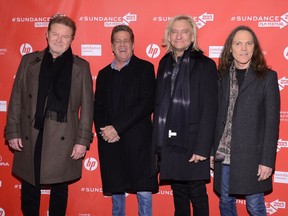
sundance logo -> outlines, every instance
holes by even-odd
[[[285,76],[279,79],[278,80],[279,89],[280,91],[284,89],[284,88],[288,86],[288,78],[286,78]]]
[[[247,22],[249,21],[254,22],[258,22],[258,27],[271,28],[279,28],[281,29],[288,25],[288,12],[282,15],[271,15],[257,16],[253,15],[249,16],[232,16],[230,20],[238,22],[239,21],[243,21]]]
[[[79,21],[90,22],[104,22],[104,27],[112,27],[123,24],[125,25],[129,25],[131,21],[132,22],[138,21],[137,20],[137,14],[134,14],[129,12],[125,15],[121,17],[115,16],[104,17],[102,16],[98,17],[90,16],[83,16],[79,17]]]
[[[286,209],[286,202],[284,201],[279,201],[279,199],[278,199],[274,201],[267,204],[266,202],[266,209],[268,214],[271,215],[275,213],[280,209]]]
[[[84,162],[84,166],[86,170],[91,171],[97,170],[95,169],[98,167],[98,163],[96,159],[92,157],[88,158],[86,158]]]
[[[280,151],[281,148],[288,148],[288,141],[286,140],[279,139],[278,141],[277,148],[277,152]]]

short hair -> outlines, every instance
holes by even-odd
[[[134,35],[133,31],[129,26],[125,25],[118,25],[114,27],[111,34],[111,43],[115,42],[114,41],[114,36],[117,32],[122,31],[128,32],[129,33],[131,42],[134,43]]]
[[[251,66],[255,71],[258,77],[260,78],[264,76],[264,74],[269,68],[266,63],[259,41],[256,35],[250,27],[242,25],[233,29],[226,39],[221,55],[219,61],[219,65],[218,69],[222,75],[229,72],[230,65],[231,65],[234,60],[233,56],[230,50],[231,50],[232,44],[236,34],[239,31],[248,31],[251,35],[253,39],[254,47],[253,53],[250,64]]]
[[[169,41],[169,38],[171,31],[172,26],[175,21],[183,20],[187,21],[190,25],[192,29],[192,33],[194,37],[193,48],[195,50],[200,50],[199,46],[198,45],[198,41],[197,37],[198,35],[198,31],[197,26],[194,20],[191,16],[185,15],[178,15],[170,19],[166,27],[164,34],[164,38],[162,44],[162,46],[167,48],[167,52],[169,52],[173,51],[173,47],[171,45]]]
[[[51,26],[56,23],[58,24],[62,24],[67,26],[71,28],[72,30],[72,35],[73,39],[76,33],[76,25],[74,21],[70,18],[65,15],[57,13],[57,14],[54,15],[50,17],[49,23],[48,26],[48,33],[51,29]]]

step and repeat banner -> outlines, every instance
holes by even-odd
[[[22,56],[33,51],[42,50],[46,47],[45,35],[50,16],[59,13],[65,14],[71,17],[76,21],[77,27],[76,37],[72,44],[73,52],[90,62],[94,85],[94,90],[98,71],[113,60],[110,41],[111,30],[115,25],[122,24],[128,25],[134,30],[135,38],[135,54],[139,57],[152,62],[157,70],[159,61],[166,51],[161,47],[165,26],[170,18],[179,14],[187,14],[192,16],[195,20],[199,29],[199,44],[203,51],[218,64],[219,57],[225,40],[227,36],[233,28],[239,25],[248,25],[255,31],[258,36],[268,63],[272,68],[278,72],[278,80],[281,97],[281,121],[277,152],[277,157],[275,173],[273,177],[273,192],[266,196],[266,206],[268,215],[279,216],[288,215],[288,167],[287,163],[288,153],[288,31],[288,1],[278,0],[244,0],[240,1],[232,0],[181,1],[163,0],[124,0],[120,1],[112,0],[99,1],[91,0],[64,0],[58,1],[52,0],[0,0],[0,151],[0,216],[21,216],[20,203],[20,196],[21,184],[11,173],[13,154],[5,143],[4,136],[5,121],[10,94],[18,65]],[[69,195],[67,216],[111,216],[111,197],[105,197],[102,193],[97,145],[96,136],[83,162],[83,178],[69,187]],[[161,186],[158,194],[153,195],[153,216],[172,216],[174,211],[172,191],[169,186]],[[208,187],[211,216],[220,215],[218,207],[219,200],[212,190],[213,173],[211,170],[211,182]],[[137,216],[137,197],[132,194],[127,194],[127,216]],[[43,189],[41,200],[41,215],[48,215],[48,208],[50,191]],[[248,215],[245,208],[245,200],[237,199],[237,207],[241,216]]]

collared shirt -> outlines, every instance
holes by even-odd
[[[120,70],[116,67],[117,63],[116,64],[116,59],[114,59],[111,64],[111,68],[115,70],[120,71],[121,69]],[[131,57],[125,62],[125,66],[124,67],[128,65],[131,59]]]

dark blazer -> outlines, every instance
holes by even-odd
[[[67,123],[61,123],[48,119],[45,120],[42,149],[40,184],[48,184],[65,182],[77,179],[81,177],[82,165],[82,160],[72,160],[70,156],[73,148],[75,144],[80,144],[89,147],[93,137],[92,131],[93,115],[93,86],[89,63],[75,55],[73,61],[71,89],[67,113]],[[14,151],[13,173],[19,177],[34,185],[34,161],[33,157],[38,130],[34,129],[34,117],[36,109],[38,86],[40,69],[44,51],[36,52],[23,56],[16,75],[10,100],[5,131],[5,139],[21,138],[24,146],[22,152]]]
[[[154,107],[155,89],[155,81],[154,66],[149,62],[140,59],[133,55],[129,63],[119,71],[116,71],[111,68],[111,64],[108,65],[99,72],[97,79],[95,97],[94,121],[98,139],[98,150],[99,154],[101,175],[103,187],[103,193],[107,195],[115,193],[146,191],[158,192],[157,175],[151,177],[151,171],[152,163],[151,156],[152,146],[151,142],[152,134],[152,128],[151,115]],[[123,73],[123,80],[120,93],[119,106],[118,108],[113,109],[113,95],[116,95],[113,91],[113,72]],[[120,137],[119,141],[112,144],[105,141],[99,133],[100,128],[108,125],[113,125]]]
[[[277,75],[275,71],[268,71],[262,80],[258,78],[252,68],[247,73],[244,81],[239,90],[238,96],[233,113],[231,151],[230,178],[229,193],[234,194],[253,194],[268,191],[272,189],[272,177],[264,181],[258,181],[257,173],[259,164],[274,168],[279,128],[280,110],[280,98]],[[217,149],[224,130],[229,100],[229,72],[220,80],[219,89],[219,103],[214,152],[214,156]],[[215,162],[214,169],[214,188],[219,194],[221,182],[221,162]]]
[[[202,54],[200,51],[193,51],[190,55],[190,73],[189,77],[190,95],[189,117],[189,129],[189,146],[187,152],[181,152],[167,148],[168,136],[168,127],[165,128],[163,140],[164,140],[161,150],[160,177],[161,180],[178,180],[182,181],[201,180],[206,180],[210,179],[209,159],[198,163],[190,162],[189,161],[193,154],[200,155],[209,158],[214,137],[217,109],[217,71],[215,62]],[[171,53],[168,53],[163,57],[159,63],[157,78],[157,90],[156,103],[154,117],[157,121],[159,114],[159,108],[160,100],[158,95],[161,95],[162,84],[159,80],[163,77],[168,58]],[[157,142],[157,131],[153,130],[153,140],[154,152],[156,152]],[[168,111],[166,122],[169,122],[170,111]]]

